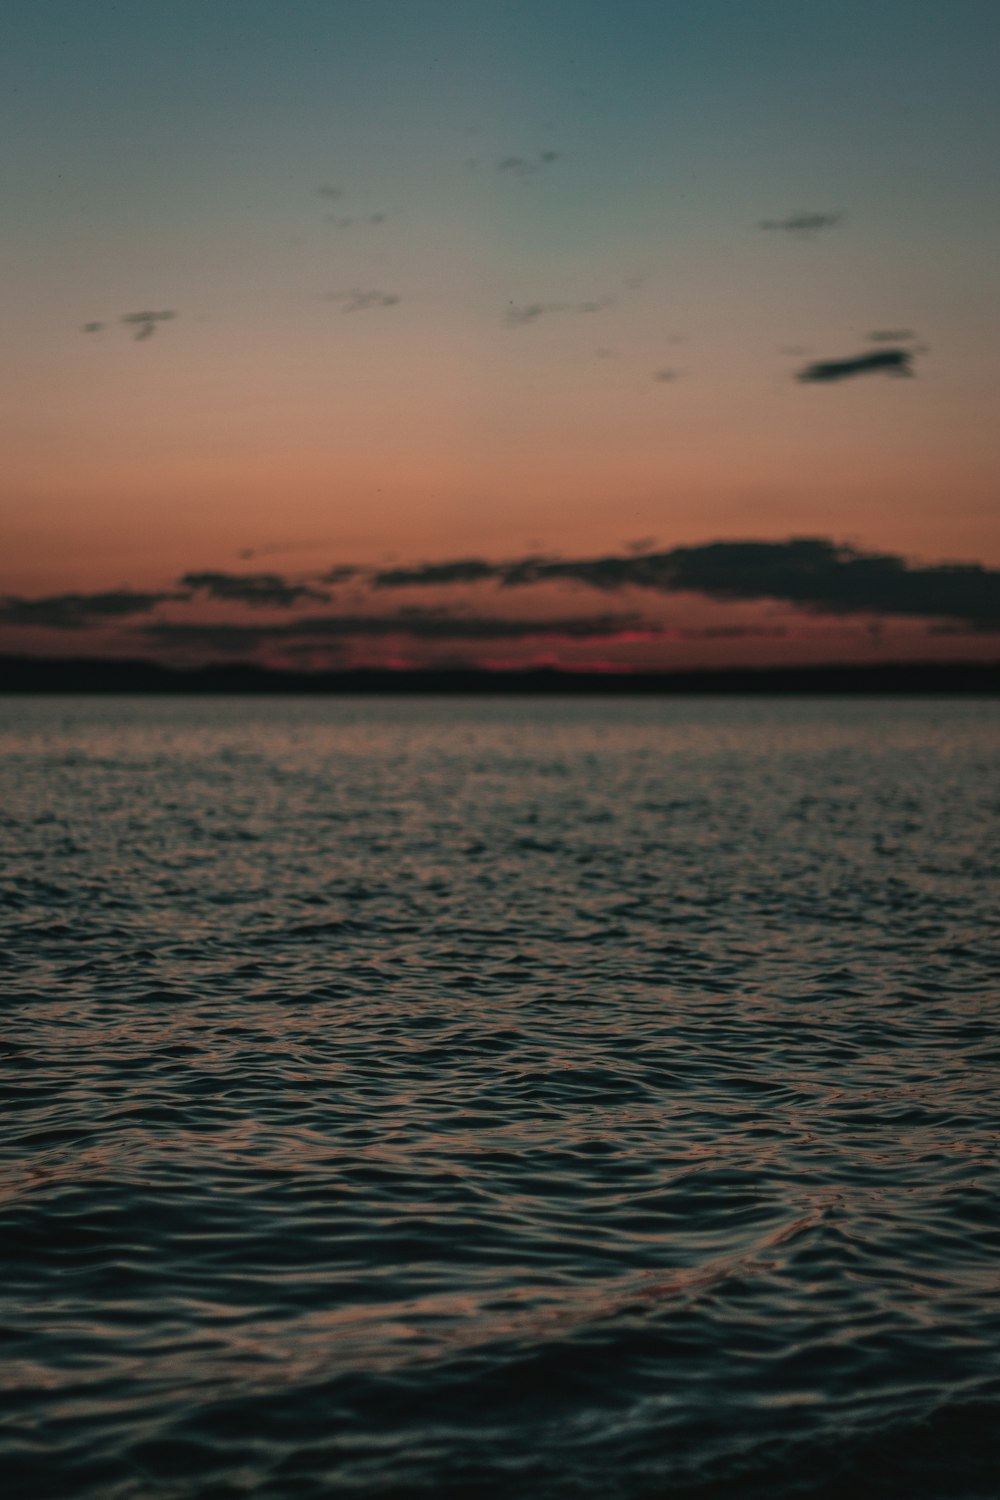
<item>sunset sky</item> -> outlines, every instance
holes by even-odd
[[[398,0],[172,0],[168,6],[46,0],[13,9],[3,43],[4,348],[0,652],[309,664],[469,662],[615,668],[1000,657],[998,188],[1000,7],[988,0]]]

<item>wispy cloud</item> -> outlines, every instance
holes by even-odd
[[[395,306],[402,300],[400,295],[377,289],[353,289],[349,292],[329,294],[328,300],[343,302],[343,312],[349,313]]]
[[[328,215],[325,222],[339,228],[346,229],[358,225],[378,225],[384,223],[387,217],[385,211],[380,211],[361,215]]]
[[[316,584],[356,581],[375,595],[398,589],[435,589],[492,584],[496,588],[583,586],[606,594],[639,589],[663,595],[693,594],[723,602],[772,600],[817,614],[921,618],[981,630],[1000,629],[1000,570],[975,563],[912,565],[896,554],[868,552],[824,538],[809,537],[775,541],[719,541],[654,551],[652,538],[630,543],[623,553],[580,558],[532,555],[497,562],[470,557],[370,570],[344,564],[304,584],[278,575],[191,571],[170,591],[117,590],[26,598],[12,595],[0,597],[0,625],[80,631],[148,615],[164,603],[186,603],[190,608],[206,597],[254,608],[294,609],[297,605],[331,600]],[[278,622],[154,618],[138,628],[141,639],[161,645],[248,652],[264,645],[326,643],[398,636],[420,641],[500,641],[541,637],[571,639],[645,639],[665,632],[665,625],[634,612],[589,611],[563,616],[452,611],[437,604],[367,611],[352,600],[352,612],[297,615]],[[772,629],[759,623],[743,622],[738,633]],[[729,623],[698,628],[727,633]]]
[[[156,331],[158,326],[164,322],[172,320],[177,316],[175,310],[163,310],[159,311],[141,311],[122,315],[120,322],[135,328],[134,339],[140,341],[150,338]]]
[[[892,347],[868,352],[852,357],[815,362],[808,365],[798,373],[797,380],[808,383],[831,383],[869,373],[884,373],[899,376],[912,376],[913,351],[905,348]]]
[[[183,599],[185,595],[174,592],[143,592],[125,589],[90,594],[68,593],[31,599],[15,596],[0,596],[0,625],[15,626],[34,626],[57,629],[78,630],[120,619],[147,613],[162,603]]]
[[[300,602],[308,600],[328,602],[330,595],[304,583],[293,583],[276,573],[232,574],[217,571],[187,572],[179,581],[180,586],[215,599],[246,604],[253,607],[289,608]]]
[[[340,585],[357,577],[366,571],[356,566],[348,564],[333,565],[324,573],[318,577],[316,581],[331,585]]]
[[[760,221],[758,227],[763,230],[783,232],[798,237],[809,237],[823,230],[835,227],[843,221],[845,215],[840,211],[832,212],[815,212],[797,213],[783,219],[773,219]]]
[[[524,304],[510,303],[504,312],[503,319],[504,325],[509,328],[517,328],[535,322],[544,316],[556,313],[588,314],[597,312],[613,304],[615,299],[611,296],[596,299],[572,302],[560,301],[537,302]]]
[[[686,640],[739,639],[755,638],[776,639],[786,638],[789,632],[785,626],[734,624],[694,628],[684,628],[679,633]]]
[[[895,554],[869,553],[822,538],[793,538],[786,541],[720,541],[662,551],[573,559],[531,556],[497,563],[465,558],[460,564],[430,563],[417,568],[386,571],[372,575],[374,588],[434,586],[473,581],[492,581],[503,588],[547,584],[582,584],[608,593],[635,587],[663,593],[691,592],[722,601],[773,599],[819,612],[957,619],[980,625],[1000,622],[1000,570],[973,563],[912,566]]]
[[[593,614],[564,617],[509,617],[465,615],[438,609],[408,608],[385,614],[351,614],[308,617],[278,625],[261,625],[238,622],[207,623],[157,620],[141,628],[141,636],[157,645],[247,653],[264,647],[396,637],[422,641],[482,642],[542,638],[584,640],[657,635],[661,628],[636,614]]]
[[[551,166],[561,158],[561,153],[550,148],[530,156],[511,155],[500,159],[496,164],[497,173],[520,177],[536,175]]]
[[[415,584],[422,586],[465,584],[485,581],[496,576],[495,566],[480,559],[462,559],[448,562],[423,564],[413,568],[399,568],[376,572],[372,578],[372,586],[377,589],[405,587]]]

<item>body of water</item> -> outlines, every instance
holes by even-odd
[[[855,1493],[897,1500],[994,1500],[1000,1481],[1000,1041],[997,1033],[1000,705],[993,701],[617,699],[14,699],[0,702],[0,1481],[11,1500],[209,1500],[436,1496],[528,1500],[774,1500]]]

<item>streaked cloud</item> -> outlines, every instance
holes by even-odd
[[[482,642],[534,638],[555,638],[579,640],[659,635],[660,627],[635,613],[619,614],[602,613],[561,617],[510,617],[465,615],[434,608],[407,608],[387,614],[353,614],[306,617],[278,625],[227,622],[211,623],[157,620],[141,628],[142,638],[163,648],[172,646],[243,653],[269,646],[335,642],[399,636],[424,641]]]
[[[898,376],[912,376],[913,351],[907,348],[893,347],[868,352],[855,356],[811,363],[798,373],[797,380],[808,383],[831,383],[870,373],[883,373]]]
[[[348,564],[334,565],[316,579],[317,582],[333,585],[338,585],[356,578],[365,571],[357,566]]]
[[[520,177],[524,177],[538,174],[558,161],[561,155],[558,151],[548,149],[531,156],[510,155],[501,159],[495,164],[497,173]]]
[[[185,573],[172,590],[147,591],[124,588],[102,592],[0,597],[0,625],[80,631],[148,615],[165,603],[188,605],[188,619],[154,618],[137,629],[142,640],[160,645],[249,652],[267,644],[324,643],[401,636],[420,641],[485,642],[540,637],[570,639],[646,639],[666,633],[666,625],[636,612],[584,611],[565,616],[537,613],[508,615],[452,610],[435,603],[366,612],[362,593],[349,612],[298,615],[270,624],[241,618],[213,622],[189,618],[203,600],[225,601],[252,610],[267,608],[289,610],[311,603],[329,603],[331,595],[317,585],[356,581],[373,596],[400,589],[440,589],[488,585],[503,590],[536,586],[590,588],[606,594],[639,589],[662,595],[694,594],[723,603],[773,601],[817,614],[878,617],[913,617],[978,630],[1000,629],[1000,570],[975,563],[911,564],[898,554],[868,552],[818,536],[775,541],[724,540],[654,551],[651,537],[631,543],[621,553],[579,558],[534,554],[497,562],[470,557],[372,569],[343,564],[305,582],[270,573],[238,574],[204,570]],[[684,638],[775,633],[783,626],[755,622],[723,623],[679,628]]]
[[[328,300],[343,302],[343,312],[349,313],[395,306],[401,302],[401,296],[378,289],[353,289],[349,292],[330,294]]]
[[[823,230],[834,227],[843,221],[844,215],[842,211],[832,212],[810,212],[794,214],[784,219],[773,219],[760,221],[758,227],[763,230],[783,232],[794,236],[809,237]]]
[[[692,628],[685,628],[680,631],[681,638],[688,640],[749,639],[755,638],[766,639],[782,639],[788,636],[788,628],[783,626],[734,624]]]
[[[585,314],[594,313],[612,305],[615,299],[611,296],[596,299],[572,302],[558,301],[535,302],[524,304],[510,303],[504,312],[503,319],[504,325],[509,328],[517,328],[537,321],[544,316],[556,313],[568,313]]]
[[[480,559],[462,559],[448,562],[423,564],[412,568],[398,568],[376,572],[371,578],[372,586],[377,589],[405,587],[415,584],[420,586],[465,584],[486,581],[496,576],[495,566]]]
[[[794,538],[784,541],[720,541],[666,550],[578,559],[533,556],[497,563],[464,558],[459,564],[435,563],[373,575],[373,585],[381,588],[427,586],[471,581],[474,567],[477,581],[493,580],[501,588],[562,583],[584,585],[607,592],[636,587],[663,593],[692,592],[721,601],[777,600],[817,612],[956,619],[982,626],[1000,622],[1000,571],[975,563],[913,566],[896,554],[866,552],[823,538]]]
[[[134,336],[135,341],[141,341],[152,337],[160,324],[174,319],[177,315],[174,310],[163,310],[159,311],[144,311],[129,313],[121,316],[121,322],[135,329]]]
[[[179,581],[180,586],[215,599],[246,604],[253,607],[289,608],[300,602],[311,600],[328,603],[330,595],[307,584],[290,582],[277,573],[233,574],[217,571],[187,572]]]
[[[142,592],[127,588],[90,594],[67,593],[31,599],[10,595],[0,597],[0,625],[15,626],[32,626],[57,629],[78,630],[146,613],[163,603],[184,599],[185,595],[174,592]]]

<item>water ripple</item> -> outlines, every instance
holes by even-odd
[[[454,1496],[788,1500],[855,1492],[911,1500],[987,1500],[1000,1470],[1000,1235],[996,1033],[997,705],[959,702],[127,701],[7,701],[0,710],[0,920],[3,930],[0,1186],[0,1442],[7,1494],[94,1500]]]

